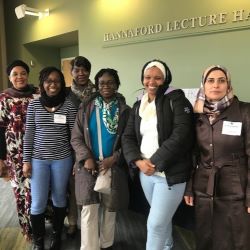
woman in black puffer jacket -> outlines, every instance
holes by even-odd
[[[146,63],[142,70],[142,75],[141,79],[146,91],[141,100],[135,103],[131,113],[122,139],[122,143],[124,155],[130,167],[139,170],[141,184],[146,197],[150,205],[150,210],[147,223],[147,239],[146,250],[169,250],[173,247],[172,230],[172,218],[176,210],[182,199],[187,180],[189,179],[191,166],[191,152],[193,144],[193,114],[191,105],[181,90],[175,90],[169,87],[172,78],[170,70],[165,63],[159,60],[154,60]]]

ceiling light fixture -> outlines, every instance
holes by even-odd
[[[20,5],[15,8],[15,12],[18,19],[25,17],[25,15],[30,15],[39,17],[39,19],[43,18],[44,17],[49,16],[49,9],[45,9],[44,11],[41,11],[37,9],[28,7],[24,4]]]

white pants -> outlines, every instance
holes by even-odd
[[[105,248],[109,247],[113,245],[114,241],[115,226],[116,212],[109,212],[102,204],[106,202],[102,202],[101,204],[93,204],[82,207],[81,214],[81,246],[80,250],[100,250],[100,248]],[[107,195],[101,195],[101,200],[105,201],[104,200],[108,198]],[[100,215],[100,220],[98,219]],[[100,233],[100,238],[98,237]],[[100,212],[99,210],[100,207]]]

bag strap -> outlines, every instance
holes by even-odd
[[[96,116],[97,126],[98,142],[99,156],[99,160],[102,161],[104,159],[103,154],[102,145],[101,130],[100,115],[99,107],[96,106]]]

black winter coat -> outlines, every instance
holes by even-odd
[[[159,142],[159,149],[154,153],[150,159],[152,163],[156,166],[157,171],[164,172],[169,186],[188,181],[191,172],[192,160],[191,153],[194,141],[194,128],[192,106],[185,96],[182,90],[173,90],[172,92],[162,95],[156,97],[157,126]],[[140,132],[140,124],[141,120],[139,113],[140,101],[137,101],[134,105],[132,110],[124,133],[122,139],[122,144],[124,156],[130,166],[133,166],[135,160],[142,159],[140,149],[141,142],[142,138]]]

